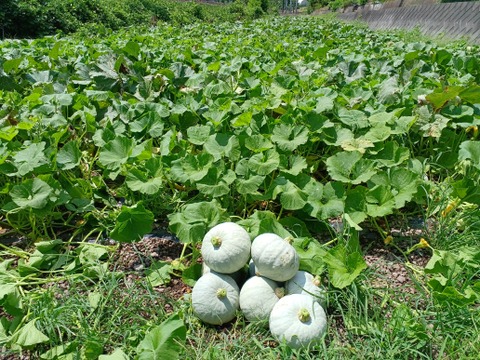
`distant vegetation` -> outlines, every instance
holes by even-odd
[[[169,22],[180,25],[201,21],[232,21],[249,18],[257,18],[275,8],[275,0],[213,0],[206,3],[200,3],[192,1],[155,0],[2,0],[3,4],[0,10],[0,36],[21,38],[26,37],[36,37],[54,34],[58,32],[67,33],[75,32],[81,29],[87,29],[94,33],[107,29],[117,29],[128,26],[154,25],[159,21]],[[225,4],[221,5],[212,3],[216,2]]]

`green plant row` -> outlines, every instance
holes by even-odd
[[[205,229],[220,218],[235,215],[245,219],[260,211],[276,213],[278,218],[293,217],[312,226],[338,216],[358,230],[366,219],[374,220],[402,211],[418,211],[431,195],[434,183],[448,181],[452,198],[479,204],[478,181],[479,64],[477,47],[444,49],[428,43],[404,44],[387,35],[377,35],[365,29],[314,19],[274,19],[263,22],[215,25],[200,24],[181,29],[166,25],[147,34],[128,29],[100,39],[60,38],[2,42],[0,84],[1,111],[0,148],[3,185],[0,199],[4,219],[14,230],[35,237],[54,236],[59,228],[104,233],[123,240],[133,240],[150,229],[153,218],[169,216],[170,226],[183,242],[194,242]],[[125,218],[143,223],[126,233],[118,219]]]

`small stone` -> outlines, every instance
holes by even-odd
[[[133,266],[133,269],[136,271],[142,271],[144,269],[144,265],[142,264],[137,264]]]

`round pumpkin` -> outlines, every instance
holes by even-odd
[[[250,257],[251,240],[247,231],[237,224],[232,222],[226,222],[215,226],[207,232],[203,239],[201,250],[202,257],[206,265],[212,270],[220,273],[229,274],[233,273],[241,269],[248,261]]]
[[[198,318],[208,324],[219,325],[230,321],[236,316],[236,311],[239,307],[239,288],[233,279],[227,275],[209,272],[199,278],[193,288],[191,297],[192,301],[192,307],[195,314]]]
[[[252,259],[255,265],[257,274],[279,282],[286,281],[293,277],[299,269],[299,257],[296,251],[288,241],[273,233],[265,233],[256,237],[253,241],[251,247],[251,253]]]
[[[327,321],[326,314],[322,306],[310,296],[299,294],[294,294],[285,296],[278,301],[273,308],[269,318],[269,325],[271,333],[277,340],[281,342],[285,341],[288,346],[292,348],[301,348],[316,344],[320,342],[327,329]]]
[[[254,276],[246,281],[240,291],[240,307],[246,319],[252,322],[255,321],[268,321],[271,311],[276,303],[284,294],[284,289],[278,286],[278,285],[275,281],[259,276]]]
[[[320,279],[305,271],[298,271],[294,277],[286,282],[285,287],[287,294],[299,294],[310,295],[324,307],[326,306],[326,293],[325,289],[321,286]]]

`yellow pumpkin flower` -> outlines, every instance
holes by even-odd
[[[390,235],[388,235],[384,240],[384,244],[387,245],[391,244],[392,242],[393,244],[393,237]]]
[[[458,204],[459,203],[455,200],[453,200],[449,202],[449,203],[446,207],[441,213],[442,218],[443,217],[446,217]]]
[[[425,248],[430,247],[429,243],[423,238],[422,237],[419,241],[418,247],[421,248]]]

